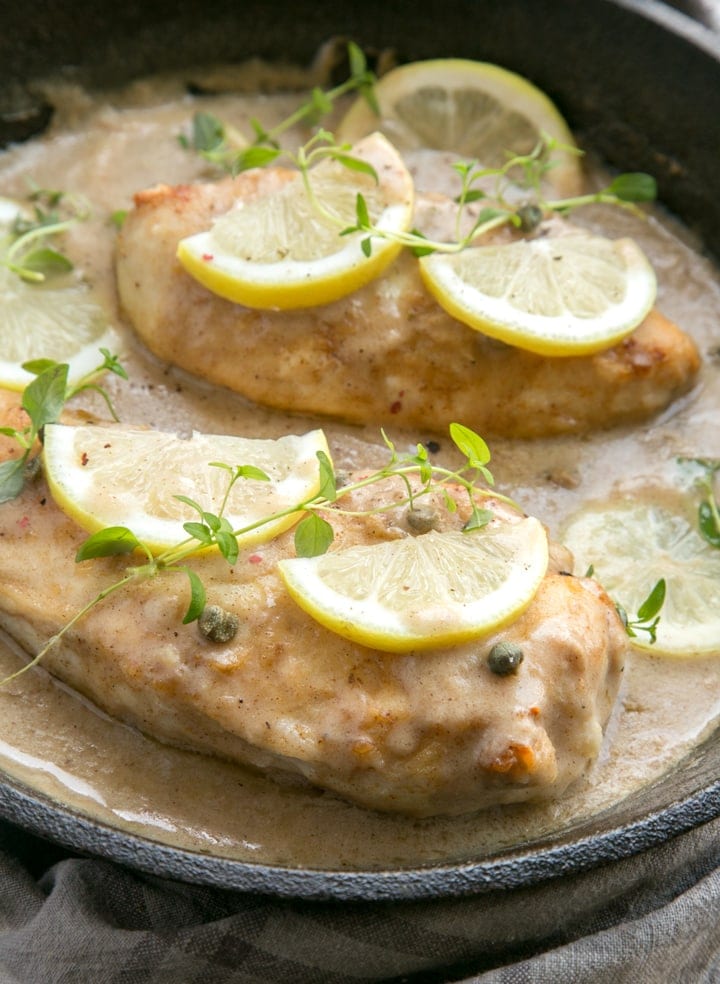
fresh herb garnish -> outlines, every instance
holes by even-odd
[[[580,207],[598,203],[614,205],[640,213],[637,205],[655,200],[657,189],[654,177],[643,173],[620,174],[600,191],[559,200],[547,200],[542,193],[542,178],[557,164],[552,153],[558,150],[578,154],[583,152],[543,134],[533,149],[524,155],[509,154],[501,167],[481,167],[477,161],[458,161],[452,165],[461,180],[461,189],[455,200],[458,205],[454,238],[450,242],[429,240],[418,228],[404,233],[378,229],[372,220],[366,199],[362,194],[357,194],[355,223],[338,230],[340,235],[364,234],[360,244],[365,257],[371,256],[373,236],[399,242],[419,257],[434,252],[456,253],[464,249],[480,236],[507,224],[529,233],[549,214],[565,215]],[[281,157],[300,171],[308,197],[319,215],[335,225],[338,221],[313,191],[310,171],[321,159],[330,158],[349,169],[366,172],[378,181],[372,166],[355,156],[349,144],[338,144],[330,131],[319,128],[297,152],[281,148],[278,137],[300,121],[314,125],[331,110],[335,101],[348,92],[359,91],[379,116],[373,89],[376,78],[368,69],[363,51],[352,41],[348,47],[351,75],[347,81],[326,92],[315,88],[307,101],[278,125],[268,130],[256,119],[250,120],[254,133],[252,142],[211,114],[199,113],[194,116],[191,137],[181,136],[182,145],[201,154],[204,158],[234,175],[249,168],[264,167],[277,162]],[[483,200],[489,203],[474,217],[470,230],[460,233],[467,206]],[[519,204],[508,199],[508,191],[523,189],[528,199]],[[494,189],[490,194],[479,185],[493,179]]]
[[[109,596],[127,585],[168,573],[182,573],[189,579],[189,600],[183,620],[186,624],[198,620],[206,608],[207,594],[201,578],[187,562],[214,546],[231,566],[236,562],[239,552],[238,537],[281,517],[302,512],[305,516],[296,524],[294,536],[296,555],[305,557],[316,556],[325,552],[333,541],[332,516],[340,514],[359,515],[342,509],[341,501],[354,491],[386,482],[403,483],[403,494],[359,514],[366,515],[380,513],[406,506],[412,508],[417,501],[433,492],[442,492],[448,510],[455,512],[458,504],[446,489],[450,484],[463,490],[469,500],[471,517],[464,529],[469,532],[487,524],[493,513],[478,507],[478,501],[488,496],[518,508],[508,497],[476,485],[479,479],[491,486],[492,475],[488,468],[490,453],[484,441],[468,428],[455,424],[451,428],[451,438],[464,460],[456,470],[432,464],[426,447],[419,443],[414,452],[399,453],[387,436],[382,434],[390,456],[387,465],[353,482],[342,484],[336,475],[329,459],[322,451],[317,454],[321,488],[313,496],[239,529],[233,529],[225,515],[231,489],[235,483],[244,479],[269,480],[268,476],[255,466],[210,462],[209,466],[226,470],[228,480],[222,503],[215,513],[193,499],[179,495],[175,497],[195,510],[197,518],[182,524],[187,537],[176,545],[155,555],[127,526],[112,526],[91,534],[78,549],[75,560],[79,563],[99,558],[128,556],[137,552],[144,555],[144,561],[127,567],[119,579],[101,591],[68,622],[21,672],[35,664],[87,613]],[[68,395],[65,366],[52,366],[27,388],[30,394],[24,402],[32,413],[32,426],[18,436],[27,443],[45,423],[57,418],[64,403],[63,396]],[[43,389],[52,389],[53,396],[36,397],[38,380],[42,380]]]
[[[44,426],[58,420],[67,402],[80,393],[91,390],[97,392],[104,400],[113,418],[117,418],[108,394],[97,382],[97,376],[106,370],[126,379],[127,375],[118,358],[107,349],[101,347],[102,363],[71,386],[68,382],[69,364],[40,359],[24,363],[22,368],[37,376],[23,391],[21,406],[28,416],[29,424],[23,428],[0,427],[0,434],[15,440],[22,452],[18,457],[0,463],[0,503],[16,498],[22,491],[25,483],[27,469],[35,443],[41,437]]]
[[[331,111],[338,99],[351,92],[357,92],[366,99],[375,112],[379,112],[374,95],[375,76],[368,68],[365,56],[357,44],[350,42],[347,49],[351,75],[344,82],[328,90],[314,87],[308,99],[276,126],[266,129],[260,121],[254,118],[249,122],[255,136],[249,139],[211,114],[204,112],[195,113],[190,136],[182,134],[179,138],[181,145],[197,152],[209,162],[234,175],[251,168],[263,167],[276,162],[283,153],[279,140],[286,131],[299,124],[315,126]]]
[[[660,612],[664,604],[666,593],[666,583],[664,579],[660,579],[656,583],[645,600],[639,607],[634,619],[629,618],[626,609],[620,604],[616,602],[616,608],[628,636],[634,639],[641,632],[648,634],[651,643],[656,643],[657,628],[660,621]]]
[[[74,264],[51,241],[66,231],[79,221],[86,219],[88,214],[85,204],[76,197],[57,191],[35,188],[28,198],[32,205],[32,215],[18,214],[7,231],[0,239],[0,264],[28,283],[43,283],[47,278],[72,271]]]

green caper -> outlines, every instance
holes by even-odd
[[[207,605],[198,619],[198,627],[201,634],[211,642],[222,643],[229,642],[237,632],[239,624],[238,617],[233,613],[228,611],[217,605]]]
[[[39,456],[30,458],[25,462],[24,469],[24,476],[26,481],[31,482],[37,478],[41,470],[41,461]]]
[[[508,642],[498,642],[493,646],[488,654],[487,659],[488,666],[491,671],[497,675],[504,676],[516,673],[524,657],[523,651],[521,647],[514,643]]]
[[[438,517],[436,510],[429,506],[421,505],[419,506],[411,506],[407,509],[406,516],[407,524],[415,533],[427,533],[437,525]]]
[[[520,227],[523,232],[533,232],[543,220],[543,211],[537,204],[526,204],[517,209],[516,214],[520,222]]]

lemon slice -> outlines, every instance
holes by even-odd
[[[409,230],[413,211],[413,182],[397,151],[380,134],[373,134],[353,148],[350,154],[372,165],[379,180],[327,158],[308,173],[316,203],[310,199],[299,174],[278,191],[250,202],[239,201],[232,210],[219,218],[210,230],[181,240],[177,256],[188,272],[214,293],[249,307],[265,309],[286,309],[326,304],[353,292],[379,275],[403,248],[398,242],[374,237],[369,257],[363,247],[367,233],[340,234],[357,222],[356,196],[363,195],[372,224],[392,234]]]
[[[211,461],[231,465],[252,465],[264,471],[271,481],[243,477],[233,485],[224,513],[234,530],[242,530],[258,522],[263,524],[238,536],[240,546],[248,546],[271,539],[300,519],[299,512],[263,523],[266,518],[315,494],[321,486],[317,452],[329,453],[324,433],[318,429],[302,436],[288,435],[275,440],[195,433],[188,440],[169,433],[115,426],[102,427],[90,425],[70,426],[55,424],[45,427],[43,458],[45,471],[52,496],[63,511],[89,532],[116,525],[128,526],[140,541],[155,551],[174,546],[187,537],[182,523],[200,520],[197,512],[174,497],[181,494],[197,502],[204,510],[218,514],[228,486],[227,469],[210,466]]]
[[[453,255],[436,253],[419,259],[421,274],[429,291],[453,317],[488,335],[512,345],[545,355],[559,356],[582,355],[608,348],[630,333],[648,315],[656,296],[656,278],[652,267],[639,246],[629,238],[614,240],[580,232],[494,245],[471,247]]]
[[[471,533],[431,531],[420,536],[333,551],[315,558],[293,558],[279,561],[280,572],[291,595],[304,610],[330,630],[356,642],[395,653],[457,644],[486,635],[517,617],[532,599],[546,571],[548,559],[547,538],[542,524],[532,517],[516,522],[502,522]]]
[[[23,390],[35,377],[22,368],[23,363],[37,359],[48,359],[69,364],[68,381],[72,384],[93,370],[100,363],[99,348],[117,349],[118,340],[102,307],[90,298],[86,287],[75,282],[61,287],[26,282],[0,263],[0,386],[13,390]],[[0,199],[0,252],[4,252],[11,240],[9,232],[15,219],[26,212],[21,205],[9,199]]]
[[[341,121],[337,131],[338,139],[354,142],[375,129],[383,132],[402,153],[426,148],[452,152],[465,158],[478,159],[486,168],[504,165],[508,155],[529,154],[544,133],[569,148],[576,147],[572,135],[559,111],[545,94],[525,78],[493,64],[461,59],[436,59],[402,65],[383,76],[373,89],[381,112],[378,118],[364,98],[358,98]],[[563,197],[578,194],[583,185],[578,155],[558,147],[552,154],[554,165],[547,173],[548,182]]]
[[[635,501],[622,501],[615,504],[586,508],[569,520],[562,539],[574,554],[576,573],[585,573],[592,564],[595,575],[609,593],[633,617],[660,577],[666,580],[666,594],[654,645],[642,633],[632,640],[634,645],[677,657],[720,652],[720,551],[706,542],[683,514],[659,505],[650,505]]]

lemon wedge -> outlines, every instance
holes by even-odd
[[[313,558],[292,558],[279,561],[280,572],[290,593],[297,603],[321,624],[347,639],[390,652],[404,652],[458,644],[486,635],[519,616],[533,598],[548,566],[548,546],[544,526],[533,517],[514,522],[500,522],[470,533],[433,531],[414,537],[338,550]]]
[[[580,231],[576,233],[525,240],[510,243],[469,247],[456,254],[436,253],[419,259],[421,275],[429,291],[449,314],[475,329],[511,345],[544,355],[557,356],[583,355],[609,348],[636,328],[648,314],[655,300],[657,286],[654,270],[638,245],[631,239],[612,240]]]
[[[187,271],[212,292],[248,307],[264,309],[287,309],[325,304],[351,293],[381,274],[403,247],[396,241],[373,237],[369,256],[363,246],[367,233],[340,234],[357,222],[357,195],[364,198],[372,224],[389,233],[407,232],[412,222],[414,192],[412,179],[395,148],[383,137],[375,133],[352,148],[351,155],[373,166],[377,177],[349,168],[328,157],[308,172],[315,203],[311,199],[299,174],[278,191],[249,202],[241,202],[217,220],[210,230],[180,240],[178,258]]]
[[[188,440],[169,433],[118,426],[69,425],[55,424],[45,427],[43,462],[51,494],[60,508],[90,533],[114,525],[127,526],[150,550],[159,551],[176,545],[187,537],[182,523],[198,519],[198,513],[174,496],[182,495],[196,501],[203,509],[218,514],[228,486],[228,470],[209,464],[218,461],[230,466],[251,465],[264,471],[270,481],[244,477],[234,484],[223,513],[235,531],[262,524],[237,536],[241,548],[267,541],[293,525],[301,516],[298,512],[264,522],[267,517],[293,506],[320,490],[320,475],[317,452],[329,453],[324,433],[318,429],[301,436],[289,435],[274,440],[194,433]]]
[[[48,359],[69,364],[68,381],[72,384],[93,370],[101,362],[98,352],[101,347],[116,349],[118,340],[102,307],[91,298],[86,287],[74,281],[61,285],[27,282],[0,263],[0,387],[21,391],[34,379],[33,375],[22,368],[23,363],[38,359]],[[10,230],[16,218],[25,214],[25,208],[10,199],[0,199],[0,253],[4,253],[12,241]]]
[[[338,139],[355,142],[373,130],[382,131],[402,153],[425,148],[452,152],[464,158],[478,159],[484,167],[500,167],[506,162],[508,155],[529,154],[544,133],[568,148],[575,148],[575,142],[565,121],[550,99],[539,89],[522,76],[493,64],[463,59],[435,59],[402,65],[383,76],[373,89],[381,113],[378,118],[364,98],[357,98],[337,128]],[[569,149],[556,148],[552,153],[553,166],[547,172],[548,183],[563,197],[579,194],[583,183],[578,154]]]
[[[585,573],[592,564],[595,575],[609,593],[633,617],[659,578],[666,580],[666,592],[654,645],[642,633],[632,640],[633,644],[651,651],[678,657],[720,652],[720,551],[705,541],[682,513],[663,506],[636,501],[620,501],[595,507],[586,507],[569,520],[561,538],[575,555],[575,573]]]

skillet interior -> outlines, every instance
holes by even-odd
[[[254,54],[273,60],[308,63],[321,40],[334,36],[351,37],[370,52],[394,47],[400,60],[451,55],[495,61],[525,74],[549,93],[586,144],[625,170],[648,170],[658,177],[661,199],[693,229],[716,256],[720,256],[720,191],[716,157],[717,121],[720,117],[720,48],[712,35],[680,14],[651,0],[503,0],[472,0],[351,4],[321,0],[310,5],[216,2],[207,17],[190,0],[129,2],[109,12],[86,0],[60,6],[51,0],[39,0],[30,19],[16,6],[0,14],[0,144],[28,136],[42,128],[53,110],[39,101],[32,80],[62,71],[91,85],[115,84],[150,71],[246,59]],[[128,837],[79,817],[11,782],[0,789],[0,811],[6,817],[71,846],[175,877],[232,887],[308,897],[359,898],[419,898],[530,884],[640,851],[720,814],[720,742],[715,738],[701,748],[672,775],[556,841],[537,843],[493,860],[388,872],[299,872],[207,858]]]

